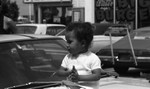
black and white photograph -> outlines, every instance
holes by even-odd
[[[150,0],[0,0],[0,89],[150,89]]]

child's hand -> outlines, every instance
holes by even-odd
[[[67,78],[69,81],[76,82],[78,81],[78,74],[76,69],[75,68],[74,66],[73,69],[72,69],[70,74]]]
[[[115,72],[108,72],[107,75],[111,76],[115,76],[115,78],[119,77],[119,74]]]
[[[73,82],[77,82],[78,80],[78,74],[76,73],[72,73],[68,76],[68,80],[72,81]]]

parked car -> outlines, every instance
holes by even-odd
[[[106,35],[104,34],[111,25],[112,27],[112,24],[110,23],[102,23],[104,24],[94,23],[96,24],[91,24],[93,25],[95,29],[94,32],[94,36],[92,45],[90,49],[92,52],[97,53],[98,51],[106,46],[107,46],[116,42],[122,38],[124,37],[122,36],[115,36],[111,35],[113,36]],[[65,41],[65,35],[64,37],[65,33],[65,29],[61,31],[57,34],[55,35],[58,36],[64,39]]]
[[[100,58],[101,59],[103,64],[107,66],[113,66],[115,71],[119,73],[123,73],[127,72],[130,67],[141,68],[150,68],[150,36],[150,27],[144,27],[133,31],[128,35],[127,35],[123,38],[117,42],[112,45],[114,46],[109,46],[105,47],[97,52],[97,54]]]
[[[16,25],[18,29],[17,28],[16,34],[44,34],[51,35],[55,35],[61,31],[66,28],[66,26],[62,24],[18,24]]]
[[[68,52],[66,48],[66,42],[61,38],[53,36],[46,35],[28,34],[21,34],[19,35],[1,35],[0,38],[0,84],[0,89],[3,89],[9,87],[9,89],[16,89],[16,87],[18,87],[17,89],[26,89],[28,88],[24,86],[32,87],[35,85],[41,84],[46,85],[44,82],[55,81],[62,80],[63,78],[55,76],[53,76],[54,74],[59,68],[61,64],[63,58]]]

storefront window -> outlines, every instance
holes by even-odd
[[[46,24],[51,23],[65,24],[66,25],[72,21],[72,11],[71,7],[56,7],[52,6],[54,7],[43,7],[41,8],[42,10],[41,9],[42,13],[42,23],[48,23]]]

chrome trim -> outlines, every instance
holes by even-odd
[[[150,59],[150,57],[136,57],[136,59]]]

